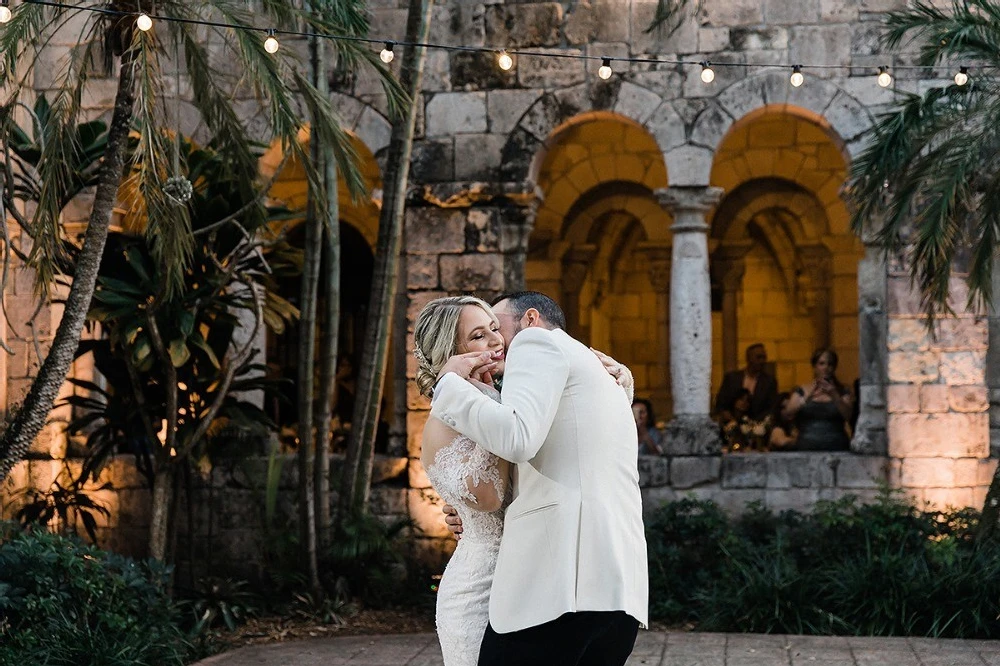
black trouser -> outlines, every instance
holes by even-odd
[[[632,651],[638,631],[638,621],[622,611],[587,611],[565,614],[555,620],[519,631],[503,634],[496,633],[490,625],[486,629],[479,656],[478,666],[623,666]]]

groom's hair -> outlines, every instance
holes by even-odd
[[[552,327],[566,330],[566,319],[563,310],[553,299],[546,295],[535,291],[520,291],[503,294],[493,300],[491,305],[495,305],[503,301],[509,301],[511,310],[516,319],[520,320],[529,309],[534,309],[538,311],[544,321]]]

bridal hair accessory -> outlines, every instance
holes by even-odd
[[[431,364],[419,347],[415,347],[413,354],[420,364],[427,366],[429,368]]]

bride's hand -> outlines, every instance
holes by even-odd
[[[486,351],[480,352],[470,352],[455,355],[449,358],[441,369],[437,377],[437,381],[449,372],[453,372],[463,379],[469,379],[475,377],[481,377],[484,373],[488,376],[496,367],[498,362],[493,357],[493,353]]]
[[[626,392],[629,396],[630,402],[634,389],[634,377],[628,368],[611,357],[591,347],[591,351],[595,354],[602,363],[607,371]]]

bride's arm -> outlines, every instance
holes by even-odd
[[[466,477],[466,485],[469,495],[464,501],[468,507],[479,511],[490,512],[496,511],[502,508],[507,489],[509,485],[510,471],[510,462],[490,456],[493,460],[492,469],[488,469],[484,475],[471,474]]]

